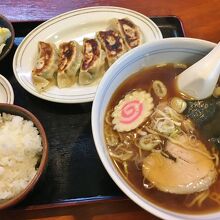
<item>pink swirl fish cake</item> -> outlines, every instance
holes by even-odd
[[[116,105],[112,114],[113,119],[112,122],[114,126],[114,129],[118,131],[119,132],[129,131],[134,129],[138,127],[139,125],[143,123],[152,112],[154,106],[153,101],[153,99],[150,94],[144,91],[135,91],[128,94],[121,100],[119,102],[117,106]]]

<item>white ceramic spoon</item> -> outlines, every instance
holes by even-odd
[[[179,90],[184,94],[196,100],[201,100],[206,98],[212,95],[220,74],[220,41],[215,48],[213,50],[200,60],[188,68],[180,74],[177,77],[177,85]]]

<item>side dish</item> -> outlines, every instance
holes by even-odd
[[[4,43],[6,43],[7,39],[11,37],[11,33],[9,29],[8,28],[0,27],[0,54],[1,54],[3,49],[6,44]]]
[[[47,90],[51,85],[56,85],[60,88],[70,87],[75,84],[82,85],[82,86],[91,84],[101,78],[107,69],[109,67],[121,56],[129,50],[141,44],[141,33],[138,27],[130,20],[126,18],[121,19],[114,19],[108,23],[112,24],[105,30],[101,30],[97,32],[94,39],[90,39],[84,38],[82,47],[76,41],[62,42],[57,48],[52,42],[38,42],[38,57],[32,72],[32,78],[35,88],[40,92]]]

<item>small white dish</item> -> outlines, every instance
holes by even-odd
[[[0,75],[0,103],[2,103],[13,104],[14,102],[14,94],[13,89],[10,83],[9,82],[4,76]]]
[[[37,92],[32,82],[31,74],[37,55],[37,46],[39,41],[49,41],[58,45],[62,42],[71,40],[75,40],[82,45],[83,38],[87,37],[94,38],[96,31],[106,30],[109,25],[109,21],[113,18],[129,18],[140,28],[144,42],[150,42],[155,40],[162,39],[162,35],[159,29],[154,22],[153,22],[147,17],[139,13],[128,9],[108,6],[100,7],[95,7],[85,8],[68,12],[60,15],[47,21],[40,25],[31,32],[26,37],[19,46],[14,56],[13,65],[14,73],[16,78],[22,87],[32,94],[40,98],[50,101],[61,103],[79,103],[93,101],[98,84],[98,82],[89,86],[83,86],[75,85],[69,88],[60,89],[56,86],[52,87],[47,91],[42,93]]]

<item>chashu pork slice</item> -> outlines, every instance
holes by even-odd
[[[174,144],[168,141],[166,148],[166,151],[171,155],[171,159],[164,156],[160,153],[156,152],[151,153],[148,157],[145,158],[143,165],[142,170],[144,177],[150,181],[156,188],[162,191],[177,194],[189,194],[206,190],[215,182],[217,176],[217,172],[213,161],[210,154],[202,143],[198,141],[195,147],[201,152],[186,149],[176,144]],[[181,137],[179,140],[187,146],[189,146],[185,138]]]

